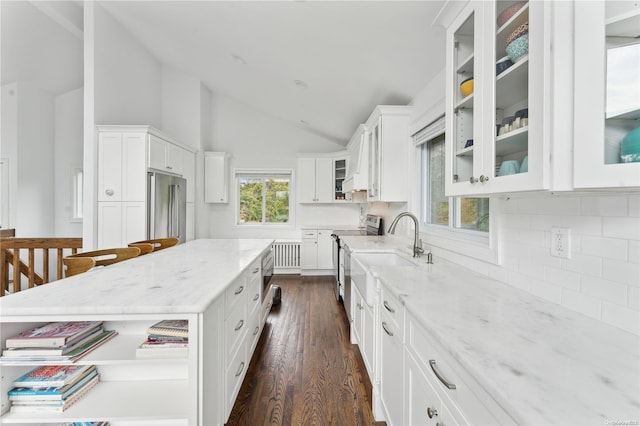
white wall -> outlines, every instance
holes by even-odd
[[[15,228],[16,224],[17,208],[16,190],[17,188],[17,174],[18,146],[17,142],[18,134],[18,123],[17,119],[18,109],[17,82],[1,86],[0,148],[0,157],[4,162],[3,167],[8,168],[8,183],[9,199],[8,213],[6,206],[4,206],[3,212],[7,212],[9,217],[3,219],[2,226],[6,228]],[[3,195],[3,199],[8,198]]]
[[[180,143],[199,149],[201,142],[201,116],[200,112],[201,104],[201,83],[199,79],[192,77],[169,66],[162,64],[162,92],[162,107],[161,114],[162,118],[161,129]]]
[[[291,169],[295,171],[297,164],[297,153],[325,153],[342,151],[344,147],[226,97],[214,95],[211,110],[211,141],[204,141],[202,147],[203,151],[223,151],[231,154],[230,172],[235,168],[268,168]],[[286,228],[269,229],[235,225],[235,217],[236,201],[234,195],[234,181],[230,187],[230,202],[226,204],[211,204],[205,206],[209,216],[208,224],[198,223],[198,230],[204,231],[208,230],[210,237],[258,237],[281,238],[299,238],[300,226],[320,224],[335,225],[348,224],[358,226],[359,205],[301,205],[294,201],[294,209],[293,222]],[[295,198],[295,187],[291,195]],[[203,237],[202,232],[197,232],[198,236]]]
[[[95,6],[95,19],[93,23],[85,22],[85,26],[93,24],[95,32],[94,68],[95,76],[95,124],[143,124],[161,128],[162,121],[161,114],[161,64],[120,24],[96,1]]]
[[[71,222],[73,194],[72,178],[75,168],[83,168],[83,89],[81,88],[55,97],[55,199],[55,236],[64,237],[82,237],[82,222]]]

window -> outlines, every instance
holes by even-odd
[[[83,169],[77,168],[72,170],[72,210],[71,221],[73,222],[82,221],[83,215]]]
[[[242,225],[267,225],[288,224],[290,220],[290,193],[291,171],[236,171],[237,189],[237,224]]]
[[[442,227],[443,229],[458,230],[463,230],[485,238],[489,230],[489,198],[481,198],[447,197],[445,193],[445,146],[444,121],[443,117],[416,134],[414,138],[420,152],[420,170],[422,186],[421,197],[421,220],[424,224]]]

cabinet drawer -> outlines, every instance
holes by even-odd
[[[456,360],[443,349],[410,314],[407,318],[406,346],[419,363],[426,373],[445,405],[449,406],[453,414],[461,424],[516,424],[513,420],[481,386]],[[452,390],[451,386],[456,386]]]
[[[403,318],[404,310],[404,306],[396,296],[383,286],[381,290],[381,311],[386,313],[388,318],[396,329],[399,330],[399,336],[403,330],[404,326]]]
[[[317,230],[303,230],[301,236],[302,234],[302,239],[317,239]]]
[[[228,317],[230,314],[239,303],[246,304],[247,296],[248,291],[247,290],[245,280],[243,276],[234,281],[234,282],[225,292],[225,317]]]
[[[247,329],[247,338],[248,344],[249,349],[247,357],[250,360],[254,350],[260,337],[261,326],[261,310],[257,309],[249,316],[249,323]]]
[[[225,419],[227,419],[233,406],[249,364],[246,351],[248,346],[242,344],[231,359],[225,373],[225,400],[226,412]]]
[[[261,284],[262,280],[260,275],[252,278],[251,282],[248,284],[248,288],[247,292],[248,304],[247,302],[249,316],[252,316],[261,304],[261,297],[260,293],[261,289]]]
[[[236,307],[225,321],[224,329],[225,333],[225,348],[230,353],[234,351],[238,344],[242,341],[248,326],[247,322],[246,305],[243,304]]]

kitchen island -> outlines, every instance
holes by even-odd
[[[43,286],[0,298],[0,340],[3,346],[7,338],[21,331],[52,321],[103,320],[105,329],[117,330],[118,336],[76,362],[97,365],[101,378],[99,384],[63,413],[11,413],[7,393],[13,380],[39,363],[2,362],[0,390],[2,397],[0,424],[13,424],[84,421],[109,421],[112,425],[127,424],[215,425],[224,423],[228,414],[228,399],[234,399],[263,325],[265,309],[271,308],[268,301],[259,309],[262,281],[260,267],[262,254],[270,249],[273,241],[265,239],[222,239],[218,240],[198,240],[58,281]],[[156,357],[152,358],[136,358],[136,348],[145,340],[147,327],[163,319],[187,319],[189,324],[189,349],[187,358]]]
[[[478,395],[485,407],[496,406],[508,416],[503,419],[497,419],[490,424],[573,425],[639,424],[640,418],[640,337],[595,320],[440,258],[434,259],[434,265],[426,265],[424,256],[418,260],[416,266],[370,266],[370,272],[377,278],[382,296],[381,304],[389,296],[402,304],[402,320],[397,334],[403,336],[404,362],[408,369],[421,362],[427,365],[434,357],[445,377],[452,379],[457,376],[468,378],[471,383],[458,382],[455,390],[445,389],[436,379],[434,387],[453,410],[456,422],[476,424],[464,405],[463,392],[467,390]],[[345,237],[354,258],[359,252],[406,251],[406,246],[393,239],[356,237]],[[410,370],[404,379],[411,382],[416,376]],[[405,402],[412,396],[405,393]]]

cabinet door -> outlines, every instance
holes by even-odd
[[[122,205],[122,235],[121,246],[125,246],[131,242],[143,240],[147,238],[147,227],[145,202],[124,202]]]
[[[345,157],[337,157],[333,159],[334,196],[333,199],[334,202],[342,202],[346,201],[345,194],[343,188],[343,184],[346,174],[348,167],[348,159],[345,155]]]
[[[122,202],[98,202],[98,249],[106,248],[122,247]]]
[[[301,269],[317,269],[317,241],[314,239],[303,239],[301,245],[301,253],[300,257]]]
[[[148,163],[148,167],[153,169],[160,170],[165,170],[166,162],[166,141],[163,140],[153,135],[149,135]]]
[[[403,425],[404,397],[403,375],[397,372],[403,371],[403,348],[399,330],[395,328],[385,315],[381,315],[381,326],[380,330],[381,352],[380,367],[381,375],[380,379],[381,385],[381,395],[383,407],[386,414],[387,424],[391,426],[397,425],[398,426]]]
[[[190,241],[195,239],[195,203],[191,202],[186,202],[186,241]]]
[[[228,158],[226,154],[222,153],[207,152],[205,155],[205,161],[204,165],[205,171],[205,203],[228,203]]]
[[[312,203],[317,202],[316,191],[316,173],[315,169],[316,165],[315,158],[298,158],[298,199],[300,203]]]
[[[380,145],[380,126],[379,121],[368,131],[368,188],[367,195],[369,201],[375,201],[379,200],[380,172],[380,158],[381,154]]]
[[[352,284],[351,289],[351,301],[352,306],[347,308],[351,309],[352,326],[352,330],[353,336],[351,336],[351,344],[358,344],[361,354],[363,350],[361,346],[362,336],[362,327],[364,303],[362,296],[358,290],[357,286]]]
[[[575,188],[640,187],[640,104],[640,44],[638,40],[640,33],[640,2],[575,2],[575,45],[574,164],[574,184]],[[636,135],[633,147],[631,131]]]
[[[123,134],[122,141],[122,155],[121,159],[122,167],[122,180],[123,184],[122,191],[122,201],[145,201],[147,197],[147,170],[145,161],[146,155],[146,135],[142,133],[132,133],[130,134]]]
[[[166,143],[166,164],[165,166],[167,171],[173,173],[183,175],[182,156],[182,148],[170,143]]]
[[[100,133],[98,140],[98,201],[122,201],[122,134],[118,133]]]
[[[333,185],[333,162],[332,158],[316,158],[316,162],[315,181],[317,202],[325,203],[329,203],[333,201],[334,192]]]
[[[332,230],[318,230],[317,235],[317,269],[333,269],[333,239],[331,238]]]
[[[375,383],[376,380],[374,367],[375,363],[375,338],[376,322],[373,308],[368,305],[365,300],[361,300],[362,306],[361,313],[362,317],[361,336],[362,335],[360,349],[365,365],[370,378],[371,382]]]

